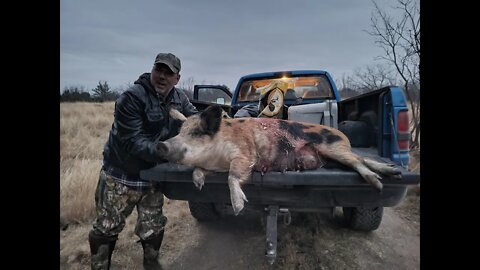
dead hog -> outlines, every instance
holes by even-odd
[[[335,160],[355,170],[369,183],[378,190],[382,191],[382,186],[380,174],[401,177],[401,172],[392,165],[378,162],[367,158],[361,157],[353,153],[348,138],[338,130],[327,126],[266,118],[250,118],[222,119],[222,111],[220,106],[210,106],[203,112],[186,118],[178,135],[158,144],[157,150],[171,162],[195,166],[193,174],[193,181],[197,188],[201,189],[204,183],[205,175],[209,172],[229,172],[228,181],[232,206],[236,216],[244,208],[244,201],[248,201],[240,185],[250,178],[252,171],[266,172],[273,171],[310,170],[321,167],[327,159]]]

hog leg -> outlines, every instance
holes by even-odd
[[[401,179],[401,171],[397,168],[395,168],[393,164],[381,163],[372,159],[368,158],[363,158],[364,164],[372,170],[378,172],[378,173],[391,176],[395,178]]]
[[[201,190],[204,184],[205,176],[211,173],[212,172],[198,167],[196,167],[193,172],[193,182],[196,187],[200,190]]]
[[[327,149],[322,149],[321,154],[326,157],[337,161],[355,170],[370,184],[379,191],[381,191],[384,185],[378,180],[382,177],[371,170],[364,164],[363,159],[352,152],[348,150],[341,146],[332,145]]]
[[[247,198],[241,188],[240,184],[248,179],[251,175],[251,170],[250,166],[251,162],[244,158],[237,158],[231,161],[228,179],[228,185],[229,185],[231,201],[233,209],[235,215],[238,215],[240,211],[244,208],[244,201],[248,202]]]

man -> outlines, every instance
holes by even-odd
[[[166,161],[156,151],[157,142],[165,140],[178,134],[182,122],[169,117],[169,108],[175,108],[186,116],[198,113],[197,109],[191,104],[184,92],[174,87],[179,82],[181,65],[179,58],[170,53],[160,53],[156,56],[151,73],[143,73],[132,87],[127,90],[116,100],[114,118],[107,142],[104,147],[103,156],[103,162],[95,195],[96,211],[97,216],[89,235],[89,240],[91,252],[91,269],[109,269],[112,254],[119,234],[125,226],[125,220],[132,212],[136,205],[138,216],[135,233],[140,239],[144,253],[144,258],[143,262],[145,269],[160,269],[158,256],[164,233],[165,225],[168,219],[162,214],[163,200],[163,194],[156,184],[140,178],[139,171],[153,167],[158,163]]]

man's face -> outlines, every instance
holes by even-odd
[[[151,74],[151,82],[157,92],[161,94],[166,96],[169,92],[178,82],[180,78],[180,75],[172,72],[168,66],[164,64],[155,64],[152,69]]]

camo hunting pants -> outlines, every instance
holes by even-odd
[[[143,241],[156,236],[164,230],[167,220],[162,211],[164,200],[163,193],[157,190],[153,187],[148,191],[142,192],[129,188],[113,179],[101,169],[95,196],[96,211],[97,217],[93,225],[93,230],[98,234],[106,236],[115,236],[119,234],[125,226],[125,220],[132,212],[136,205],[138,215],[135,232]]]

